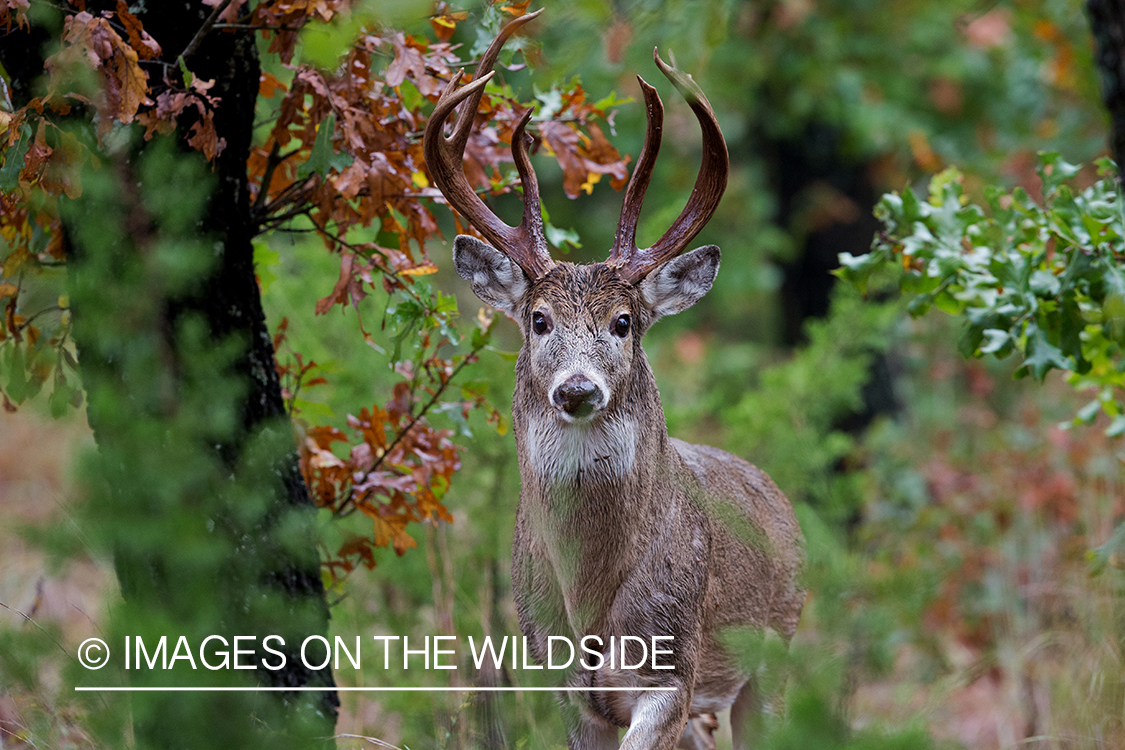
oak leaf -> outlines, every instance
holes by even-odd
[[[139,19],[129,11],[127,3],[122,0],[117,0],[117,15],[125,29],[131,46],[137,53],[141,59],[153,59],[159,57],[162,51],[160,46],[143,28]]]
[[[29,0],[0,0],[0,25],[5,26],[6,32],[10,33],[13,23],[18,27],[26,28],[30,28],[26,13],[30,5]]]
[[[246,0],[237,0],[237,2],[231,2],[223,11],[219,16],[218,20],[225,23],[237,23],[241,7],[246,4]],[[203,4],[212,7],[217,7],[225,0],[203,0]]]
[[[271,73],[262,70],[259,81],[259,96],[266,98],[271,98],[279,91],[283,93],[287,91],[287,86]]]
[[[446,43],[455,32],[457,23],[466,20],[469,12],[463,11],[453,11],[448,3],[443,1],[436,3],[434,15],[430,17],[430,24],[439,40]]]

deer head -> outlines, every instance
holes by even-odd
[[[654,49],[654,62],[688,102],[702,127],[704,149],[701,168],[688,203],[671,227],[650,248],[637,248],[635,238],[638,218],[660,146],[664,107],[655,89],[638,76],[647,111],[647,138],[626,190],[615,240],[606,261],[584,267],[552,261],[543,229],[537,181],[527,153],[533,139],[525,130],[533,111],[524,113],[512,135],[512,155],[523,186],[524,207],[521,225],[511,228],[486,206],[466,179],[462,164],[464,151],[483,92],[503,43],[520,27],[540,14],[541,10],[508,22],[485,53],[471,83],[458,88],[463,71],[455,75],[439,100],[424,132],[424,155],[434,181],[452,206],[468,219],[488,243],[466,235],[455,238],[454,267],[483,301],[504,311],[519,324],[524,337],[523,357],[530,388],[564,422],[586,421],[627,398],[642,333],[660,317],[689,308],[711,288],[721,259],[717,246],[709,245],[681,255],[713,214],[725,189],[729,166],[726,146],[707,98],[689,75],[665,63]],[[443,136],[443,123],[455,110],[457,117],[450,137]]]
[[[689,201],[670,229],[648,249],[636,247],[635,229],[660,145],[663,109],[655,89],[639,78],[647,112],[647,138],[627,187],[614,243],[605,262],[582,266],[551,260],[543,230],[536,179],[528,157],[530,109],[514,130],[511,152],[525,190],[521,225],[511,228],[489,210],[470,185],[462,168],[463,153],[480,101],[503,41],[538,12],[509,22],[487,50],[472,82],[460,88],[460,72],[441,96],[425,130],[424,152],[434,183],[486,240],[460,235],[454,243],[454,265],[480,298],[517,320],[523,334],[512,414],[522,488],[513,539],[512,588],[522,629],[539,659],[545,658],[552,635],[676,637],[673,669],[649,674],[570,672],[567,685],[624,692],[568,694],[563,713],[572,750],[618,747],[618,727],[627,727],[621,750],[670,750],[674,747],[713,747],[714,714],[730,705],[734,745],[740,748],[756,702],[752,676],[743,673],[723,646],[721,634],[730,626],[772,627],[787,640],[793,635],[805,596],[798,575],[804,560],[801,533],[788,500],[764,473],[733,455],[669,438],[655,382],[639,339],[658,318],[689,308],[711,288],[721,259],[715,245],[683,252],[713,214],[727,183],[728,155],[712,109],[693,79],[654,55],[657,66],[688,101],[704,132],[702,165]],[[456,123],[447,139],[442,124],[456,110]],[[660,692],[630,693],[637,685],[659,686]],[[746,539],[726,528],[750,529]]]

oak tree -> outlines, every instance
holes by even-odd
[[[257,667],[256,680],[275,687],[332,687],[331,671],[306,669],[296,655],[305,636],[327,632],[323,578],[341,578],[360,564],[373,568],[379,546],[403,553],[415,544],[409,524],[451,517],[442,499],[461,463],[452,432],[434,427],[427,417],[438,411],[458,417],[482,408],[500,430],[505,424],[479,390],[453,381],[488,344],[493,320],[482,316],[468,333],[458,330],[456,303],[423,282],[437,268],[426,254],[426,241],[441,235],[434,210],[444,199],[430,186],[420,136],[433,103],[480,51],[451,41],[464,15],[438,2],[430,19],[431,36],[384,27],[362,4],[336,0],[225,0],[128,6],[123,0],[71,0],[60,5],[1,0],[0,205],[2,404],[9,411],[45,390],[56,414],[84,401],[100,454],[90,465],[88,509],[94,543],[113,554],[125,604],[114,632],[167,632],[168,628],[262,636],[283,627],[288,658],[283,668]],[[319,314],[341,305],[362,313],[361,301],[376,290],[394,300],[378,329],[361,320],[358,342],[386,350],[401,379],[384,400],[347,417],[346,425],[311,424],[298,416],[300,391],[326,382],[314,363],[288,347],[286,320],[267,324],[255,273],[254,246],[284,232],[314,232],[340,263],[339,280],[315,306]],[[628,165],[603,134],[608,104],[591,102],[575,79],[531,130],[541,151],[557,159],[572,197],[606,175],[620,188]],[[526,106],[501,82],[488,88],[467,150],[466,173],[479,192],[496,196],[519,188],[507,146]],[[250,699],[240,725],[223,737],[331,737],[336,697],[327,689],[320,693],[283,693],[270,705]],[[133,708],[136,735],[143,745],[168,746],[215,728],[193,723],[180,697],[156,698]],[[371,530],[318,557],[311,519],[316,506],[341,517],[360,512],[371,519]],[[495,3],[483,15],[487,33],[526,11],[527,3]],[[297,55],[304,28],[319,24],[331,42],[318,59],[310,42]],[[574,242],[576,237],[547,224],[553,243]],[[511,52],[503,62],[512,71],[522,67]],[[160,678],[130,675],[133,685]],[[455,214],[457,232],[473,231]]]

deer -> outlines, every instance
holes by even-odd
[[[482,301],[512,318],[522,331],[511,416],[521,481],[512,552],[512,587],[521,630],[534,657],[545,664],[555,635],[601,648],[602,669],[571,669],[559,699],[570,750],[713,748],[717,713],[729,707],[735,748],[745,748],[762,706],[753,675],[723,643],[728,628],[771,630],[788,642],[796,630],[806,593],[802,581],[804,538],[789,500],[764,472],[735,455],[670,437],[654,375],[640,342],[659,318],[690,308],[711,289],[719,267],[720,249],[712,244],[683,252],[716,211],[727,182],[730,158],[713,109],[695,80],[654,53],[655,64],[689,104],[703,133],[703,157],[693,191],[675,223],[649,249],[636,247],[636,226],[661,142],[663,104],[655,88],[638,76],[647,116],[646,140],[626,188],[616,236],[606,261],[583,266],[552,260],[544,232],[537,179],[528,155],[535,138],[525,131],[534,108],[523,114],[512,134],[512,155],[524,192],[521,224],[510,227],[486,205],[465,177],[464,150],[500,49],[511,35],[543,9],[508,22],[486,50],[470,83],[460,86],[464,70],[453,76],[425,126],[423,152],[432,180],[447,200],[485,239],[459,234],[453,243],[453,267]],[[670,654],[647,660],[636,642],[656,636]],[[620,654],[602,647],[619,638]],[[444,122],[457,112],[448,137]]]

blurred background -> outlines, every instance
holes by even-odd
[[[578,77],[590,100],[617,97],[605,132],[620,152],[637,156],[646,130],[635,75],[659,87],[667,109],[664,142],[642,215],[638,245],[651,244],[680,212],[695,180],[701,144],[696,120],[652,64],[652,49],[668,50],[707,92],[727,141],[733,166],[725,199],[696,244],[719,244],[724,260],[714,288],[696,308],[660,322],[644,339],[673,436],[730,450],[766,470],[798,507],[809,550],[809,599],[790,654],[750,638],[739,646],[748,665],[788,671],[788,717],[769,723],[764,748],[1125,748],[1125,607],[1120,570],[1092,573],[1089,551],[1106,542],[1125,515],[1125,448],[1098,425],[1069,424],[1085,400],[1060,379],[1013,380],[1014,364],[962,358],[957,349],[959,321],[936,313],[912,319],[895,293],[863,295],[832,277],[840,252],[862,255],[881,226],[871,212],[882,193],[926,184],[931,175],[956,164],[970,197],[992,184],[1040,195],[1036,153],[1048,149],[1081,164],[1107,153],[1108,118],[1101,100],[1088,19],[1079,0],[777,0],[552,2],[531,31],[530,67],[503,74],[522,99],[550,108],[555,88]],[[457,429],[463,464],[442,500],[455,520],[412,525],[415,550],[377,549],[375,567],[329,583],[333,634],[517,635],[509,584],[509,557],[519,482],[514,442],[474,411],[466,426],[435,415],[434,424]],[[73,524],[71,507],[83,501],[71,468],[92,443],[81,412],[54,421],[35,403],[0,419],[0,646],[22,651],[40,625],[65,645],[76,641],[116,593],[112,561],[81,554],[50,555],[41,529]],[[343,428],[346,416],[385,398],[399,379],[386,354],[363,344],[353,310],[314,314],[339,275],[339,262],[311,235],[273,235],[257,271],[271,328],[287,317],[289,347],[318,363],[328,383],[301,395],[299,420]],[[550,694],[341,694],[338,747],[371,747],[370,737],[401,748],[561,747],[563,732]],[[24,658],[25,671],[0,698],[4,747],[84,747],[89,743],[49,667],[59,649],[48,641]],[[576,232],[581,244],[562,257],[580,263],[606,258],[623,197],[602,178],[573,200],[564,195],[558,163],[540,153],[534,160],[552,225]],[[464,373],[503,414],[509,414],[518,328],[502,320],[489,350]],[[462,318],[472,320],[481,305],[448,262],[454,222],[440,212],[444,239],[425,248],[439,268],[432,286],[455,294]],[[340,684],[438,684],[470,676],[367,669],[337,673]],[[374,292],[361,303],[374,338],[389,299]],[[405,9],[400,22],[409,32],[427,33],[427,14]],[[321,532],[332,549],[342,523],[323,510]],[[493,204],[509,220],[519,216],[519,195],[507,195]],[[452,39],[477,44],[476,9]],[[527,672],[492,676],[521,685]]]

